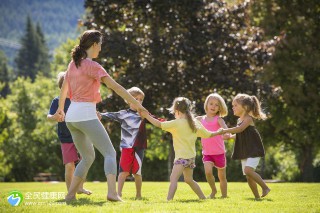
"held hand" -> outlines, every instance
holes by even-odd
[[[225,129],[221,128],[219,129],[218,129],[217,133],[220,135],[224,134],[223,130],[224,132],[224,130]]]
[[[227,134],[223,134],[222,138],[224,139],[222,140],[227,140],[231,139],[231,134],[229,133],[225,133]]]
[[[101,113],[98,111],[96,111],[97,116],[100,121],[102,118]]]
[[[60,109],[58,109],[55,114],[54,116],[58,117],[57,118],[58,123],[59,122],[63,122],[65,118],[65,115],[64,110]]]

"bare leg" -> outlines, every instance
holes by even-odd
[[[223,169],[218,169],[218,175],[220,183],[220,189],[222,194],[222,198],[226,198],[227,196],[227,185],[226,172],[226,168],[221,168]]]
[[[169,190],[167,198],[167,202],[168,201],[172,200],[175,194],[177,187],[177,183],[179,179],[183,172],[184,168],[182,165],[174,165],[172,171],[170,178],[170,183]]]
[[[184,179],[187,184],[191,187],[194,192],[198,195],[199,199],[206,199],[206,198],[202,191],[197,182],[193,180],[193,169],[189,168],[185,168],[183,171]]]
[[[262,197],[265,197],[270,191],[270,189],[265,183],[259,174],[255,172],[253,168],[246,166],[244,171],[247,177],[249,176],[251,178],[249,179],[253,181],[257,184],[262,188]],[[257,198],[256,195],[255,197]]]
[[[112,174],[108,174],[107,177],[108,190],[107,195],[107,200],[112,201],[122,201],[122,200],[119,196],[116,190],[116,175]]]
[[[88,190],[83,188],[83,185],[85,181],[84,179],[82,183],[81,183],[77,192],[77,194],[82,194],[91,195],[92,193],[92,191]]]
[[[72,181],[69,188],[68,193],[65,198],[66,201],[70,201],[76,199],[76,193],[79,187],[84,180],[77,176],[73,176]]]
[[[75,168],[74,162],[70,162],[70,163],[65,164],[65,180],[67,188],[68,192],[72,181],[73,175]]]
[[[248,176],[246,176],[248,184],[256,199],[259,199],[260,197],[257,187],[257,185],[255,181]]]
[[[122,192],[124,184],[126,179],[129,174],[128,172],[120,172],[118,178],[118,193],[121,198],[122,196]]]
[[[207,182],[208,182],[212,191],[210,195],[209,194],[209,198],[215,198],[215,196],[217,192],[217,190],[215,184],[215,179],[212,173],[212,170],[213,164],[209,162],[205,162],[204,165],[205,173]]]
[[[136,189],[136,198],[137,200],[141,200],[142,198],[141,192],[142,184],[142,176],[137,174],[134,174]]]

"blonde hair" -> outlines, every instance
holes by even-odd
[[[60,89],[61,89],[62,85],[63,84],[66,72],[59,72],[57,76],[57,82]]]
[[[254,118],[259,119],[265,120],[267,118],[266,114],[262,111],[261,107],[261,103],[259,101],[256,96],[250,96],[246,94],[237,94],[233,100],[240,104],[246,111],[248,114]]]
[[[221,117],[224,117],[228,115],[228,109],[226,104],[224,100],[220,95],[216,93],[211,93],[213,94],[209,94],[206,99],[204,103],[204,109],[207,114],[207,107],[209,106],[207,106],[210,99],[211,98],[212,98],[218,101],[219,107],[218,115]]]
[[[182,113],[186,114],[187,120],[189,125],[193,132],[196,132],[197,128],[195,121],[195,116],[193,112],[193,106],[190,100],[184,97],[178,97],[176,98],[175,98],[171,107],[169,108],[168,109],[170,113],[174,114],[175,110],[177,110],[181,112]]]
[[[127,92],[131,94],[133,96],[142,95],[144,99],[145,95],[141,89],[137,87],[132,87],[128,89]]]

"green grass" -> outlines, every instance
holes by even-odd
[[[85,188],[92,190],[93,194],[91,196],[81,195],[77,196],[78,200],[71,204],[67,205],[62,199],[52,198],[52,195],[57,195],[58,192],[65,192],[66,187],[64,183],[0,183],[0,212],[69,212],[155,212],[255,212],[320,212],[320,184],[314,183],[269,183],[268,185],[272,190],[267,197],[259,201],[255,201],[247,184],[245,183],[228,183],[228,199],[220,199],[198,200],[196,195],[193,193],[188,185],[182,182],[178,184],[178,188],[174,200],[170,202],[166,202],[166,198],[169,182],[144,182],[142,190],[143,196],[143,200],[135,200],[135,187],[134,182],[126,182],[123,191],[123,199],[126,201],[122,203],[106,202],[106,190],[107,186],[105,182],[96,183],[90,182],[86,182]],[[11,190],[18,190],[23,194],[24,198],[23,202],[18,207],[13,207],[7,202],[7,198]],[[206,195],[210,194],[209,184],[201,182],[199,184]],[[26,199],[27,192],[31,194],[31,198],[35,198],[36,192],[39,192],[39,199]],[[47,192],[52,194],[45,200],[41,195]],[[27,205],[28,202],[33,202],[33,206]],[[222,195],[218,191],[218,196]]]

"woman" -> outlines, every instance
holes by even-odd
[[[65,120],[75,142],[75,144],[82,158],[76,168],[72,182],[65,200],[70,201],[76,199],[76,193],[79,187],[86,178],[87,173],[95,158],[94,145],[104,157],[104,169],[107,179],[108,187],[107,200],[114,201],[122,201],[118,195],[116,189],[116,176],[117,172],[116,161],[116,152],[104,127],[98,118],[96,112],[96,103],[100,102],[101,98],[99,90],[101,81],[108,87],[114,91],[128,102],[134,104],[139,111],[145,110],[140,103],[127,92],[123,87],[113,80],[99,63],[92,61],[92,59],[98,57],[101,50],[102,36],[101,32],[94,30],[89,30],[84,32],[80,38],[80,44],[76,46],[72,51],[72,60],[69,65],[63,85],[60,94],[59,107],[56,113],[60,116],[61,121]],[[71,100],[71,104],[66,115],[63,110],[66,97],[68,92]]]

